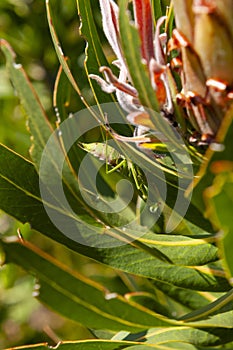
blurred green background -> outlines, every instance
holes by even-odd
[[[78,325],[64,319],[48,310],[33,298],[33,289],[36,282],[33,277],[27,275],[17,267],[12,265],[4,265],[0,270],[0,349],[27,344],[48,341],[51,346],[60,340],[70,340],[94,337],[89,331]],[[52,94],[57,72],[59,65],[53,46],[48,28],[45,7],[45,1],[39,0],[0,0],[0,37],[5,39],[10,43],[17,55],[17,61],[21,63],[33,84],[50,119],[54,121],[54,113],[52,105]],[[4,57],[0,52],[0,142],[28,158],[29,158],[30,136],[26,127],[26,119],[17,97],[6,73]],[[51,242],[37,233],[32,233],[28,225],[22,225],[0,211],[0,235],[17,235],[17,228],[22,232],[23,237],[30,239],[44,250],[57,257],[66,264],[96,279],[101,275],[108,276],[114,285],[114,279],[120,279],[112,270],[104,268],[93,262],[69,251],[62,246]],[[75,74],[83,75],[83,88],[88,93],[83,65],[85,42],[79,35],[79,22],[76,4],[76,0],[62,1],[52,1],[54,13],[55,25],[65,53],[69,58]],[[68,108],[74,113],[77,109],[78,103],[77,98],[71,90],[71,102]],[[101,26],[101,18],[96,16],[97,25]],[[4,262],[4,258],[0,251],[0,262]],[[94,6],[99,6],[97,1]]]
[[[43,106],[51,118],[52,115],[51,105],[52,103],[52,93],[55,79],[58,67],[58,61],[51,40],[45,10],[45,2],[40,0],[1,0],[0,5],[0,37],[6,39],[12,46],[17,55],[19,61],[25,69],[41,99]],[[25,119],[20,108],[16,97],[6,74],[4,67],[4,59],[2,55],[0,58],[1,68],[0,102],[1,112],[1,123],[0,138],[2,142],[22,153],[26,155],[30,141],[29,136],[25,128]],[[81,69],[74,69],[83,75],[81,68],[82,66],[80,56],[84,49],[85,45],[84,40],[79,35],[79,25],[76,4],[75,0],[69,1],[53,1],[54,5],[55,24],[65,52],[71,59],[71,64]]]

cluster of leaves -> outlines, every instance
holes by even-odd
[[[191,200],[183,219],[173,209],[178,194],[185,205],[188,201],[180,187],[179,177],[169,154],[157,158],[120,138],[115,138],[103,115],[102,103],[115,103],[115,96],[106,94],[90,79],[89,74],[99,74],[100,65],[109,66],[93,16],[93,8],[90,0],[78,0],[78,11],[82,20],[81,33],[88,42],[84,67],[97,107],[90,106],[81,85],[74,78],[55,31],[49,1],[46,4],[49,25],[56,52],[61,64],[56,81],[53,100],[58,119],[56,124],[59,132],[55,135],[54,148],[47,151],[46,180],[56,186],[56,176],[60,176],[56,161],[67,147],[66,143],[73,130],[89,130],[88,125],[94,125],[93,130],[84,133],[68,152],[62,174],[62,183],[70,208],[60,205],[60,198],[54,191],[45,204],[41,196],[40,164],[48,141],[53,133],[53,129],[36,94],[21,65],[17,63],[14,52],[6,40],[1,40],[1,49],[5,56],[8,73],[27,116],[32,143],[30,151],[30,161],[4,146],[0,145],[0,201],[2,210],[24,223],[30,223],[31,228],[72,250],[122,272],[121,277],[113,287],[107,277],[104,283],[96,282],[63,264],[20,236],[13,239],[2,238],[1,245],[5,263],[15,263],[37,278],[36,291],[37,299],[60,314],[91,329],[96,339],[60,343],[58,348],[70,350],[79,349],[192,349],[217,348],[226,344],[232,345],[233,313],[232,309],[233,297],[232,289],[233,261],[230,249],[233,241],[231,213],[232,203],[232,167],[231,142],[233,129],[232,124],[232,107],[226,114],[217,135],[217,141],[223,146],[217,153],[213,147],[207,150],[203,164],[199,164],[199,155],[194,148],[190,148],[190,155],[195,167],[200,168]],[[131,25],[126,8],[129,1],[121,0],[119,13],[120,33],[125,56],[132,79],[136,82],[140,97],[145,102],[155,101],[143,86],[148,82],[138,51],[139,38],[136,28]],[[117,199],[117,183],[121,180],[128,180],[133,186],[133,196],[128,206],[120,212],[108,213],[104,211],[110,200]],[[78,109],[86,107],[85,118],[75,118],[67,113],[68,96],[67,90],[70,83],[77,93]],[[82,183],[76,179],[86,153],[89,153],[91,168],[85,174],[87,182]],[[49,210],[66,223],[72,221],[64,235],[47,215]],[[153,1],[155,16],[161,16],[165,8],[163,1]],[[131,136],[132,127],[117,125],[117,133]],[[156,212],[160,213],[159,220],[145,232],[145,223],[152,221]],[[172,233],[165,233],[170,218],[178,223]],[[154,194],[150,196],[146,179],[156,184]],[[166,184],[168,194],[163,203],[159,191]],[[116,166],[118,171],[107,171],[101,158],[107,158],[109,168]],[[62,121],[71,120],[71,129],[62,128]],[[144,205],[144,216],[138,222],[138,213]],[[85,202],[82,195],[85,191],[89,193],[89,202]],[[113,141],[110,148],[106,148],[106,136]],[[37,344],[33,349],[45,349],[47,344]],[[99,170],[96,185],[91,174]],[[99,238],[104,236],[104,247],[98,245]],[[100,190],[102,196],[95,197],[96,187]],[[184,176],[185,185],[190,184],[190,178]],[[115,113],[121,113],[124,122],[124,111],[116,109]],[[118,160],[123,160],[127,165],[125,169]],[[80,240],[75,239],[75,235],[81,236]],[[159,212],[162,204],[163,212]]]

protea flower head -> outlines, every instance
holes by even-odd
[[[213,38],[213,26],[224,20],[223,16],[224,6],[220,5],[221,1],[191,0],[186,1],[178,0],[173,1],[177,26],[173,32],[173,36],[168,41],[166,32],[161,33],[161,29],[167,17],[160,17],[155,26],[150,0],[133,0],[134,24],[138,31],[141,43],[140,52],[142,61],[146,67],[150,80],[158,102],[161,118],[165,118],[179,129],[184,136],[184,132],[176,117],[176,109],[180,108],[185,119],[189,124],[189,141],[209,144],[214,139],[226,111],[232,100],[232,78],[226,74],[223,61],[219,64],[220,68],[217,68],[218,62],[204,62],[210,58],[209,50],[224,50],[221,43],[224,39],[224,45],[227,45],[227,54],[221,56],[226,62],[228,67],[233,55],[232,42],[228,40],[232,33],[228,30],[227,23],[218,35],[222,37]],[[115,92],[119,103],[127,113],[129,122],[135,125],[140,125],[143,131],[151,128],[148,115],[140,101],[138,92],[133,85],[121,45],[121,39],[119,27],[119,7],[113,0],[99,0],[101,9],[104,32],[117,58],[112,64],[116,65],[119,69],[119,75],[115,76],[109,67],[100,67],[100,72],[104,73],[105,80],[99,76],[91,74],[90,77],[98,82],[104,92],[110,93]],[[174,81],[172,72],[176,70],[180,74],[182,85],[181,91],[174,91]],[[199,33],[203,33],[205,43],[208,47],[208,40],[205,36],[204,27],[211,39],[210,48],[204,48]],[[176,52],[176,57],[171,59],[171,52]],[[171,90],[171,79],[173,85]],[[230,6],[232,10],[232,1]]]

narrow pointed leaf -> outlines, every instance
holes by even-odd
[[[62,66],[65,73],[73,88],[76,92],[85,106],[89,109],[89,106],[83,95],[79,86],[79,85],[74,78],[74,77],[68,64],[64,54],[55,29],[53,23],[50,7],[50,3],[49,0],[47,0],[46,3],[46,8],[48,20],[49,27],[54,46],[57,56],[61,65]]]
[[[167,296],[169,296],[169,297],[192,310],[192,309],[195,310],[205,306],[206,305],[216,299],[216,297],[217,297],[215,293],[195,291],[174,286],[174,285],[162,282],[157,281],[153,281],[154,286],[161,291]]]
[[[87,44],[85,52],[86,56],[84,64],[88,80],[93,93],[97,104],[115,101],[113,95],[105,94],[101,89],[95,82],[93,87],[93,81],[89,78],[89,74],[94,74],[99,75],[99,68],[102,66],[108,66],[108,62],[103,51],[103,50],[97,29],[95,23],[92,6],[90,0],[77,0],[78,12],[80,16],[81,20],[81,24],[80,31],[81,33],[87,41]]]
[[[56,114],[57,123],[59,123],[65,120],[68,116],[66,107],[69,106],[70,100],[70,95],[71,85],[61,65],[60,64],[56,78],[55,85],[54,83],[53,100],[53,104]]]
[[[140,100],[143,105],[155,111],[159,111],[158,102],[155,93],[151,85],[146,67],[142,63],[142,58],[140,54],[140,47],[141,45],[137,29],[130,24],[128,16],[126,12],[128,1],[123,0],[120,4],[119,25],[123,49],[131,77],[133,81],[134,86],[137,90],[139,94]]]
[[[9,73],[10,78],[19,97],[21,103],[26,113],[28,119],[28,123],[31,134],[33,138],[33,146],[31,150],[31,156],[38,169],[43,150],[46,143],[52,131],[51,125],[50,125],[43,108],[40,102],[34,89],[21,65],[15,62],[16,56],[14,52],[10,46],[6,41],[2,39],[1,42],[1,49],[5,55],[6,59],[6,63],[7,69]]]
[[[211,303],[208,303],[210,304],[204,306],[204,307],[187,314],[182,317],[181,319],[186,321],[187,322],[201,322],[201,324],[209,323],[209,319],[214,324],[215,320],[217,325],[219,321],[220,322],[224,323],[224,316],[222,315],[227,315],[226,322],[225,324],[226,328],[233,328],[233,322],[231,325],[232,319],[233,296],[233,291],[231,288],[231,290],[220,297]],[[220,327],[222,326],[215,325],[215,327]]]
[[[233,283],[233,256],[232,252],[233,240],[233,225],[232,221],[233,195],[233,162],[224,163],[220,161],[221,162],[215,163],[216,167],[219,167],[220,172],[215,177],[212,186],[211,186],[205,190],[204,194],[207,207],[207,214],[215,227],[221,232],[217,240],[218,245],[220,249],[219,252],[220,255],[223,259],[223,264],[227,273],[227,276],[230,282]]]
[[[36,276],[40,287],[38,291],[38,299],[59,313],[77,322],[80,322],[88,327],[102,329],[119,330],[123,329],[135,332],[148,328],[156,324],[163,326],[171,323],[168,319],[136,303],[131,302],[116,293],[111,293],[101,285],[92,281],[79,273],[68,269],[59,262],[29,243],[27,242],[18,242],[12,243],[2,242],[2,246],[4,250],[6,258],[6,262],[13,262]]]
[[[162,18],[163,13],[162,12],[161,0],[152,0],[153,18],[154,16],[155,20],[158,20],[161,16]]]
[[[189,344],[194,346],[194,349],[199,349],[201,346],[209,348],[209,346],[215,346],[226,343],[233,340],[233,336],[231,331],[227,332],[219,332],[212,330],[210,333],[209,330],[202,330],[189,327],[181,327],[177,328],[173,327],[157,329],[150,329],[147,333],[145,337],[146,343],[160,345],[168,346],[173,343],[174,345],[178,342]],[[173,346],[170,348],[174,348]],[[176,348],[179,349],[179,347]]]

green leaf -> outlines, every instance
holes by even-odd
[[[100,38],[95,24],[95,20],[93,14],[93,7],[90,0],[77,0],[78,12],[80,16],[82,25],[81,23],[80,31],[81,35],[83,35],[87,42],[86,50],[85,51],[86,57],[84,63],[85,70],[87,75],[88,81],[97,104],[109,102],[114,102],[115,100],[114,96],[103,92],[98,84],[94,82],[89,78],[89,74],[93,74],[100,75],[99,68],[102,66],[107,66],[109,65],[104,53]]]
[[[34,214],[37,212],[42,214],[43,210],[43,205],[40,196],[38,182],[38,175],[32,163],[12,151],[3,145],[0,145],[0,197],[1,208],[8,213],[24,223],[30,221],[30,216],[35,226],[39,225],[40,220],[45,219],[45,213],[41,218]],[[46,217],[45,224],[48,220]]]
[[[151,345],[154,349],[154,347],[161,347],[161,349],[212,349],[212,347],[227,343],[232,340],[232,335],[231,331],[227,330],[201,329],[197,329],[186,326],[179,326],[181,327],[157,328],[152,328],[145,332],[142,332],[138,334],[130,334],[126,332],[120,332],[113,337],[112,340],[127,340],[144,342],[145,345]],[[143,349],[142,345],[133,345],[128,349]]]
[[[223,259],[223,263],[229,280],[231,280],[233,273],[233,263],[231,250],[233,233],[232,218],[232,196],[233,192],[232,179],[232,166],[233,162],[232,149],[233,127],[232,116],[233,118],[233,104],[225,116],[216,139],[216,143],[209,148],[206,154],[206,160],[202,166],[198,175],[193,194],[193,203],[204,211],[206,216],[212,223],[213,227],[222,233],[222,235],[218,237],[217,242],[219,246],[221,255]]]
[[[144,306],[140,306],[137,302],[132,302],[133,298],[125,298],[115,293],[111,293],[99,284],[89,279],[75,271],[71,270],[47,254],[41,251],[30,243],[23,241],[4,241],[1,243],[5,253],[6,263],[11,262],[15,263],[34,275],[37,280],[37,288],[35,291],[37,298],[51,308],[68,318],[81,323],[89,327],[131,331],[140,331],[156,325],[163,328],[156,328],[151,329],[143,336],[136,335],[132,338],[133,342],[126,342],[129,338],[128,335],[124,336],[125,340],[122,345],[129,346],[133,346],[137,344],[140,349],[140,342],[145,339],[148,345],[153,345],[154,349],[162,344],[169,346],[178,341],[192,344],[200,346],[217,345],[232,340],[232,311],[229,311],[221,313],[221,305],[224,299],[228,303],[229,309],[232,296],[232,291],[225,296],[214,303],[217,313],[220,309],[220,314],[208,317],[208,319],[194,322],[185,323],[184,326],[164,328],[169,323],[177,323],[173,320],[170,320],[150,310]],[[75,346],[87,345],[85,340],[80,342],[75,342]],[[108,350],[107,344],[111,346],[113,341],[102,341]],[[226,331],[219,331],[213,328],[227,328]],[[93,340],[93,345],[99,344],[101,340]],[[189,324],[195,328],[187,327]],[[213,327],[210,332],[208,328]],[[202,318],[207,316],[204,313]],[[227,329],[231,329],[230,333]]]
[[[233,302],[233,290],[230,291],[221,296],[221,297],[199,309],[185,315],[180,318],[192,326],[196,327],[205,328],[209,327],[220,328],[224,328],[233,329],[233,314],[232,310]]]
[[[88,327],[99,329],[121,330],[122,329],[134,332],[139,331],[157,324],[159,326],[168,325],[171,321],[165,317],[150,310],[121,296],[116,293],[111,293],[103,286],[89,279],[75,271],[70,270],[59,262],[28,242],[11,242],[3,241],[2,244],[6,258],[6,263],[12,262],[20,266],[35,276],[40,287],[34,292],[38,294],[37,298],[51,308],[64,316],[81,323]]]
[[[156,21],[163,15],[162,11],[161,0],[152,0],[152,6],[153,12],[153,16]]]
[[[141,62],[142,58],[140,54],[141,50],[141,45],[137,29],[130,24],[128,15],[127,11],[128,1],[124,0],[120,2],[119,25],[121,37],[123,51],[134,86],[138,92],[140,100],[143,106],[147,107],[154,111],[159,111],[158,102],[154,91],[152,87],[150,82],[148,73],[144,64]]]
[[[229,281],[233,282],[233,256],[232,252],[233,240],[233,226],[232,219],[233,197],[233,162],[227,162],[227,163],[219,161],[218,164],[213,163],[220,168],[220,172],[215,177],[212,186],[207,188],[204,193],[204,195],[207,207],[207,214],[210,219],[215,227],[222,233],[217,236],[217,242],[220,248],[219,255],[223,257],[223,262]]]
[[[57,56],[62,67],[64,71],[74,90],[78,95],[86,108],[90,108],[88,103],[82,94],[79,84],[76,82],[73,76],[70,68],[68,64],[62,49],[62,47],[60,43],[53,24],[53,21],[50,8],[50,1],[48,0],[46,2],[46,8],[49,27],[54,46]]]
[[[204,256],[211,260],[215,259],[216,249],[208,244],[202,244],[206,241],[195,241],[195,239],[183,238],[179,236],[161,236],[153,235],[142,237],[146,240],[132,242],[131,245],[125,245],[113,248],[94,248],[82,245],[71,239],[66,235],[62,234],[58,229],[50,220],[45,210],[44,205],[50,206],[48,202],[43,204],[40,197],[38,176],[32,164],[8,149],[2,146],[0,148],[0,204],[2,209],[22,222],[29,222],[33,228],[39,231],[45,235],[65,245],[75,251],[118,269],[134,274],[152,278],[157,280],[174,284],[181,287],[201,290],[218,291],[223,291],[229,289],[229,285],[225,279],[222,271],[215,267],[212,270],[204,266],[186,266],[186,263],[192,263],[192,259],[189,259],[192,249],[200,244],[204,252]],[[78,227],[85,238],[92,238],[96,231],[96,224],[82,208],[78,206]],[[60,211],[59,206],[54,208],[61,220],[69,218],[68,213]],[[172,264],[161,260],[164,256],[182,265],[178,266]],[[192,256],[195,262],[204,262],[203,257],[198,254]],[[179,242],[181,242],[179,253],[184,257],[183,261],[177,256],[175,247],[179,250]],[[117,234],[121,233],[116,231]]]
[[[229,312],[224,312],[211,316],[206,319],[194,322],[187,322],[186,324],[192,326],[190,327],[205,328],[223,328],[230,329],[232,333],[233,325],[233,311],[227,311]]]
[[[174,146],[178,150],[183,148],[182,144],[175,134],[173,129],[160,113],[157,98],[155,92],[152,87],[147,66],[142,63],[140,37],[137,28],[130,24],[127,8],[128,4],[128,0],[122,0],[120,3],[119,26],[123,51],[132,81],[132,82],[138,93],[139,99],[141,103],[147,110],[150,116],[154,129],[162,133]]]
[[[145,234],[140,240],[152,247],[155,246],[162,252],[176,265],[184,265],[188,266],[203,265],[209,263],[218,259],[217,252],[217,248],[212,245],[207,243],[204,239],[196,239],[175,235]]]
[[[192,203],[196,206],[203,212],[205,212],[206,208],[204,201],[203,194],[204,190],[208,187],[212,185],[214,177],[213,169],[211,169],[212,165],[216,162],[221,161],[233,161],[232,150],[233,128],[233,121],[232,123],[233,115],[233,104],[228,111],[222,123],[218,133],[216,137],[216,143],[212,144],[207,151],[205,155],[205,160],[202,165],[198,173],[194,182],[194,188],[192,198]]]
[[[53,104],[56,114],[57,122],[58,124],[65,120],[68,116],[66,108],[69,105],[70,101],[70,95],[71,85],[69,80],[61,65],[60,66],[58,70],[54,87],[53,96]],[[80,108],[81,110],[81,105]]]
[[[207,347],[208,350],[210,346],[215,346],[226,343],[232,340],[232,334],[228,331],[216,332],[213,330],[202,330],[189,327],[171,327],[169,328],[160,328],[162,329],[155,328],[150,329],[145,335],[146,343],[153,344],[160,346],[162,345],[173,349],[172,344],[177,344],[176,349],[182,349],[179,347],[179,343],[189,345],[189,344],[194,346],[193,349],[200,349],[200,346]],[[188,345],[186,349],[189,349]],[[192,347],[189,348],[192,349]]]
[[[45,210],[45,206],[50,206],[50,203],[47,203],[41,199],[39,184],[39,177],[32,163],[26,160],[2,145],[0,147],[0,190],[1,208],[8,213],[24,223],[29,222],[36,229],[46,234],[49,230],[49,236],[55,238],[57,235],[62,240],[63,235],[61,233],[51,222]],[[79,206],[79,214],[82,219],[80,225],[86,221],[90,223],[92,218],[86,213],[85,209]],[[62,207],[57,204],[56,210],[58,215],[63,218],[69,217],[69,212],[63,211]],[[70,200],[77,203],[76,198],[72,197],[72,193],[66,192]],[[94,219],[92,222],[93,227],[95,227],[96,222]]]
[[[177,287],[171,284],[158,281],[153,281],[152,283],[158,290],[163,292],[166,297],[168,297],[168,296],[177,302],[184,306],[194,310],[203,307],[208,304],[216,298],[216,297],[215,293],[203,292],[195,291],[188,289]]]
[[[42,152],[47,141],[49,137],[52,132],[52,129],[47,118],[44,110],[40,102],[34,89],[21,65],[15,62],[16,56],[10,45],[3,39],[0,42],[0,46],[6,58],[6,64],[11,80],[18,95],[21,103],[26,113],[28,120],[28,124],[31,134],[33,138],[33,145],[31,151],[31,156],[37,168],[39,167]]]

